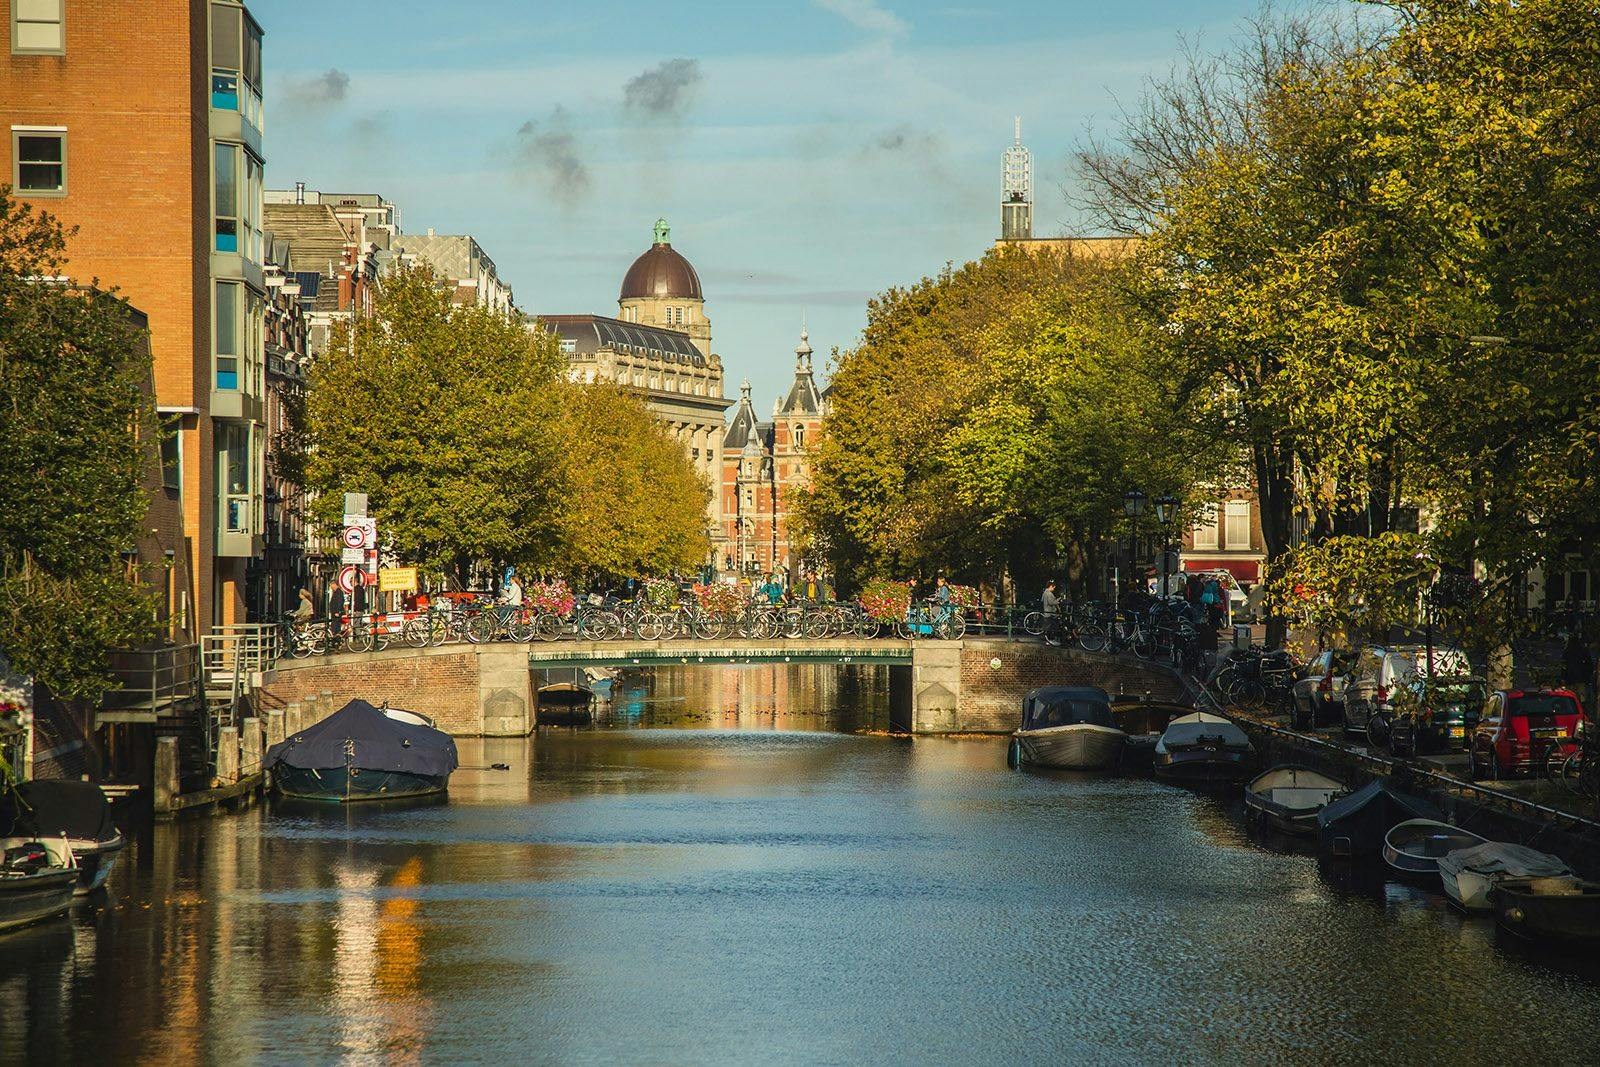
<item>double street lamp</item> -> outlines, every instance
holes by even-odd
[[[1178,500],[1170,495],[1163,495],[1155,501],[1157,517],[1162,531],[1161,582],[1161,596],[1165,598],[1171,595],[1170,583],[1171,563],[1171,543],[1172,523],[1177,514]]]

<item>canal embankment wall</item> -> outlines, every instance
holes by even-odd
[[[441,729],[455,736],[525,736],[532,728],[532,686],[526,647],[512,644],[454,645],[422,649],[407,647],[302,660],[281,660],[265,680],[261,694],[261,713],[318,700],[326,715],[354,698],[414,710],[435,719]]]

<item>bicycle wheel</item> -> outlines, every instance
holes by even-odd
[[[1022,621],[1022,627],[1025,632],[1033,636],[1041,636],[1045,631],[1047,619],[1042,611],[1033,611],[1026,614]]]
[[[953,613],[940,622],[938,626],[939,636],[946,640],[960,640],[966,633],[966,619],[958,613]]]
[[[465,635],[469,643],[477,644],[485,643],[493,640],[498,630],[498,621],[492,612],[483,611],[473,614],[465,623]]]
[[[903,640],[912,640],[915,636],[915,629],[909,621],[902,619],[895,622],[895,636]]]
[[[520,643],[525,643],[532,640],[535,630],[533,619],[526,610],[515,611],[507,624],[507,633],[510,640]]]
[[[432,636],[428,618],[423,617],[416,617],[406,621],[402,629],[401,638],[408,647],[421,648],[425,647],[430,643]]]
[[[858,636],[868,640],[877,638],[882,632],[882,624],[879,620],[868,615],[863,615],[856,621],[855,632]]]
[[[287,642],[291,658],[298,659],[305,658],[314,653],[309,628],[296,628],[289,633]]]
[[[723,619],[711,616],[697,616],[693,623],[693,632],[695,637],[702,640],[719,640],[724,637],[727,629],[727,624]]]
[[[804,618],[803,628],[805,638],[812,640],[818,640],[825,639],[828,635],[830,619],[821,613],[808,613]]]
[[[344,641],[347,652],[360,653],[370,652],[373,648],[373,635],[371,629],[364,624],[353,625],[347,633]]]
[[[1077,640],[1080,648],[1088,652],[1100,652],[1105,649],[1107,640],[1104,630],[1095,624],[1085,624],[1079,631]]]

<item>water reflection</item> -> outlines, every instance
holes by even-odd
[[[1132,778],[1009,772],[1003,740],[899,740],[807,728],[775,729],[756,701],[744,730],[641,710],[630,727],[543,731],[537,739],[466,741],[448,802],[361,807],[285,805],[149,828],[136,837],[103,906],[0,940],[0,1058],[8,1062],[905,1062],[1293,1062],[1533,1058],[1580,1063],[1599,1035],[1593,973],[1505,945],[1489,923],[1450,912],[1431,890],[1390,884],[1377,867],[1325,864],[1298,846],[1248,836],[1235,801]],[[645,692],[722,716],[727,682],[683,678]],[[1559,1019],[1561,1040],[1518,1020]],[[780,720],[830,722],[817,705]],[[855,707],[840,718],[855,723],[875,713]]]

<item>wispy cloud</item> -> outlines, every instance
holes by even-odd
[[[336,68],[330,68],[322,73],[310,77],[290,79],[286,85],[286,96],[292,103],[304,108],[326,107],[342,102],[348,96],[351,80],[348,74]]]
[[[861,29],[870,33],[894,36],[901,36],[909,30],[909,24],[893,12],[879,5],[876,0],[812,0],[815,5],[835,14]]]
[[[698,61],[691,58],[677,58],[668,60],[633,77],[626,84],[624,90],[624,108],[629,114],[651,118],[682,118],[690,103],[695,89],[703,78]]]
[[[591,184],[590,170],[579,153],[577,137],[571,132],[569,114],[559,105],[542,121],[527,120],[518,128],[514,139],[513,162],[524,177],[536,179],[555,197],[570,206],[587,194]]]

